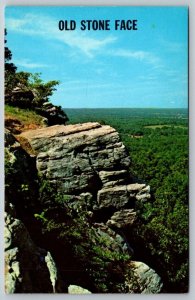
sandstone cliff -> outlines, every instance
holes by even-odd
[[[131,261],[133,250],[125,236],[123,229],[130,231],[137,217],[136,210],[136,202],[149,201],[150,197],[150,187],[145,184],[136,182],[129,173],[130,160],[127,152],[116,130],[109,126],[103,126],[98,123],[85,123],[65,126],[59,125],[24,132],[18,137],[26,151],[20,149],[27,160],[36,163],[35,169],[39,177],[48,182],[58,194],[63,195],[64,205],[71,210],[72,214],[81,217],[84,211],[86,217],[82,217],[86,231],[93,231],[92,248],[94,243],[100,242],[97,253],[101,250],[105,255],[101,254],[107,266],[106,270],[112,274],[114,269],[114,257],[116,253],[125,256],[127,261],[124,275],[120,281],[120,288],[112,289],[108,292],[151,293],[157,293],[161,291],[162,285],[160,278],[154,271],[144,264]],[[37,257],[34,263],[38,266],[39,253],[44,252],[44,257],[49,257],[55,274],[62,272],[60,277],[56,276],[50,283],[46,292],[64,292],[63,284],[69,280],[64,277],[63,269],[59,262],[63,260],[58,251],[53,253],[58,261],[54,262],[51,254],[45,250],[40,250],[34,246],[32,248]],[[18,161],[17,153],[13,146],[13,137],[7,135],[8,161]],[[58,227],[63,223],[64,229],[60,229],[60,237],[66,229],[68,222],[63,213],[63,208],[60,207]],[[20,286],[19,290],[8,287],[7,292],[23,292],[26,287]],[[46,208],[40,217],[46,224],[48,211]],[[12,250],[16,247],[19,252],[23,251],[21,246],[13,243]],[[45,259],[44,271],[49,275],[50,271]],[[29,235],[26,231],[27,244],[32,243]],[[54,288],[56,281],[60,281],[59,289]],[[84,283],[81,278],[72,284]],[[11,223],[20,222],[13,218],[7,226]],[[16,259],[18,264],[27,264],[20,261]],[[21,206],[18,213],[23,215]],[[89,275],[89,279],[93,281],[95,279]],[[119,279],[113,278],[113,284]],[[44,208],[48,205],[52,206],[52,204],[45,204]],[[37,206],[34,200],[33,207]],[[10,286],[17,285],[11,282]],[[86,250],[90,253],[90,249],[84,248]],[[85,272],[90,267],[87,265]],[[81,241],[81,237],[75,241]],[[91,288],[87,285],[83,288]],[[28,292],[34,288],[28,288]],[[9,275],[7,281],[11,280]],[[9,198],[9,203],[13,201]],[[39,202],[41,198],[39,194]],[[101,292],[101,284],[99,288]]]
[[[134,183],[128,171],[130,163],[130,159],[124,146],[120,140],[119,136],[115,129],[109,126],[102,126],[98,123],[83,123],[85,124],[70,125],[66,126],[58,125],[46,128],[24,132],[21,136],[27,140],[31,147],[37,158],[37,169],[39,173],[67,195],[77,195],[80,199],[85,198],[85,193],[87,193],[88,208],[94,210],[106,208],[112,208],[118,212],[111,215],[111,220],[106,220],[111,224],[121,219],[124,222],[131,223],[130,219],[135,218],[135,213],[132,209],[136,200],[141,201],[145,201],[150,198],[150,188],[144,184]],[[126,221],[125,215],[128,216]]]

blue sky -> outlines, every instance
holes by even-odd
[[[18,71],[41,72],[43,81],[59,80],[60,84],[51,99],[52,103],[67,108],[123,107],[187,108],[188,104],[188,12],[187,7],[33,7],[6,7],[6,22],[8,46],[13,53],[13,61],[18,68]],[[80,20],[101,20],[110,19],[111,31],[80,31]],[[124,20],[133,19],[138,19],[138,31],[114,30],[112,25],[116,19]],[[58,26],[59,20],[72,20],[77,21],[77,29],[73,31],[59,31]]]

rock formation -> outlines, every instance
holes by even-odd
[[[155,273],[156,272],[144,263],[143,262],[131,261],[130,265],[129,266],[133,272],[134,274],[134,280],[132,281],[127,278],[126,284],[128,288],[128,292],[131,293],[151,294],[155,293],[159,293],[162,289],[162,283],[160,277]]]
[[[44,102],[42,106],[43,107],[35,107],[35,111],[36,111],[45,118],[43,119],[45,125],[49,125],[49,126],[57,124],[66,124],[68,120],[68,118],[64,111],[63,112],[62,108],[54,105],[50,102]]]
[[[74,211],[78,213],[86,210],[91,225],[94,230],[96,236],[103,238],[106,242],[110,251],[114,251],[129,256],[134,252],[123,233],[123,229],[129,230],[134,223],[137,217],[135,206],[137,201],[148,201],[150,198],[150,187],[145,184],[136,183],[129,173],[130,160],[127,151],[122,143],[116,130],[109,126],[103,126],[98,123],[85,123],[83,124],[69,125],[67,126],[59,125],[23,132],[18,138],[24,142],[26,151],[25,154],[34,161],[36,160],[36,168],[40,176],[45,179],[56,189],[56,193],[63,193],[69,207]],[[162,287],[161,281],[158,275],[146,265],[138,265],[130,262],[129,267],[133,272],[134,280],[132,276],[126,275],[126,281],[123,285],[129,293],[137,292],[138,286],[141,293],[159,293]],[[55,288],[57,277],[57,269],[50,253],[44,252],[44,270],[48,272],[46,278],[51,278],[48,292]],[[9,149],[9,158],[14,155],[10,149],[16,141],[7,132],[7,146]],[[34,245],[32,248],[37,260],[33,262],[37,264],[41,254],[44,250],[37,249]],[[19,245],[13,243],[13,247],[20,249]],[[27,241],[31,238],[25,233]],[[137,284],[136,288],[133,283],[136,279]],[[9,292],[14,292],[17,290],[13,288]],[[60,292],[63,288],[59,289],[54,292]],[[24,292],[21,287],[20,292]],[[147,280],[144,279],[146,274]],[[33,242],[26,242],[28,244]]]
[[[14,191],[16,199],[11,199],[11,179],[8,186],[6,181],[5,208],[5,225],[4,232],[5,254],[5,293],[50,293],[67,291],[65,287],[58,275],[58,271],[55,263],[49,251],[36,246],[32,240],[24,224],[18,217],[15,207],[21,202],[22,205],[26,206],[27,204],[17,197],[17,190]],[[34,171],[32,165],[28,156],[14,137],[7,129],[5,132],[5,161],[7,161],[9,165],[5,167],[8,168],[14,173],[11,174],[16,188],[19,188],[19,182],[26,182],[30,189],[31,199],[26,193],[26,202],[32,200],[35,196],[35,185],[33,181],[33,177],[30,173]],[[22,188],[27,188],[25,184]],[[17,177],[19,177],[19,181],[17,182]],[[6,176],[10,176],[9,172]]]
[[[144,201],[150,198],[150,188],[144,184],[133,183],[128,170],[130,164],[130,160],[126,150],[120,139],[116,130],[109,126],[102,126],[98,123],[83,123],[85,124],[70,125],[66,126],[58,125],[33,131],[26,131],[20,135],[27,140],[37,157],[37,168],[40,174],[56,186],[57,189],[61,189],[65,194],[72,195],[82,196],[82,194],[87,192],[91,198],[89,205],[91,209],[113,208],[117,211],[118,209],[132,207],[135,200]],[[124,212],[129,213],[126,209]]]
[[[83,288],[79,286],[74,285],[70,285],[68,288],[68,293],[71,294],[78,294],[76,295],[81,294],[91,294],[91,292],[86,289]]]
[[[5,289],[6,293],[46,293],[63,292],[57,285],[58,278],[56,265],[50,253],[45,250],[38,247],[34,244],[26,228],[22,222],[9,214],[5,212],[5,231],[4,235],[5,241]]]
[[[24,84],[18,83],[18,85],[11,91],[9,91],[9,93],[5,95],[5,102],[23,109],[25,108],[34,110],[40,115],[44,117],[43,121],[43,125],[49,125],[49,126],[57,124],[66,124],[68,120],[68,118],[66,114],[63,109],[59,106],[54,106],[51,102],[47,101],[40,103],[36,101],[39,93],[36,89],[37,88],[32,88],[28,87]]]

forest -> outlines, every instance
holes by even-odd
[[[68,109],[64,109],[69,117],[69,123],[73,123],[93,121],[97,121],[103,124],[108,124],[116,128],[120,135],[123,142],[128,149],[131,160],[131,175],[150,185],[152,196],[152,200],[137,208],[139,212],[139,220],[129,236],[130,243],[133,245],[136,255],[135,259],[143,261],[147,263],[155,269],[162,278],[164,283],[164,292],[186,292],[188,289],[188,248],[189,244],[188,237],[188,109],[136,109],[132,108],[122,109]]]
[[[69,124],[80,123],[94,121],[114,127],[119,133],[122,141],[125,145],[131,159],[130,174],[136,180],[150,185],[152,197],[150,201],[135,204],[138,217],[130,232],[124,232],[134,252],[133,260],[142,261],[154,269],[161,276],[163,283],[163,292],[182,293],[188,291],[189,255],[189,229],[188,168],[188,109],[138,109],[134,108],[96,109],[73,109],[54,107],[58,117],[52,118],[46,113],[49,99],[59,81],[43,82],[39,74],[33,74],[26,72],[16,72],[17,68],[11,61],[12,55],[10,49],[5,46],[5,112],[8,116],[4,123],[12,133],[17,134],[29,127],[26,120],[37,127],[46,125],[41,123],[40,115],[51,119],[47,125],[64,124],[69,120]],[[61,238],[66,247],[71,245],[70,253],[75,264],[75,258],[80,259],[80,266],[86,263],[91,269],[92,279],[96,280],[99,291],[109,291],[112,284],[112,292],[116,287],[115,280],[109,278],[116,275],[113,271],[105,272],[107,266],[102,269],[95,268],[97,262],[89,258],[89,254],[86,250],[92,249],[91,256],[95,260],[99,259],[99,264],[103,267],[105,257],[115,265],[117,261],[121,263],[121,258],[118,258],[118,252],[114,259],[108,249],[103,251],[93,245],[93,231],[90,227],[86,231],[86,224],[82,219],[82,213],[77,220],[71,214],[72,222],[69,226],[65,223],[67,231],[63,231],[65,227],[60,218],[56,224],[53,219],[46,220],[44,208],[49,213],[61,208],[62,200],[44,180],[39,178],[40,182],[36,180],[37,190],[31,187],[32,183],[24,184],[26,179],[19,175],[21,171],[20,160],[18,170],[10,161],[10,156],[5,157],[5,180],[6,194],[11,200],[16,199],[15,204],[28,228],[38,245],[42,242],[43,246],[51,241],[57,251],[61,252],[61,244],[55,244],[51,238],[53,234],[56,242]],[[36,222],[43,222],[43,226],[39,224],[39,235],[37,227],[33,228],[32,224],[38,224]],[[21,125],[19,129],[14,125],[9,122]],[[75,256],[72,250],[77,247]],[[47,208],[40,202],[47,203]],[[37,207],[37,194],[39,202]],[[66,214],[70,213],[69,207]],[[99,243],[96,239],[95,245]],[[64,209],[62,215],[64,219]],[[49,239],[47,235],[49,231]]]

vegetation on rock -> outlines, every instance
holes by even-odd
[[[63,249],[66,249],[66,255],[69,255],[68,260],[63,260],[63,267],[61,266],[62,272],[66,278],[69,270],[71,269],[78,273],[80,278],[76,280],[77,284],[86,285],[86,287],[95,292],[125,292],[124,282],[126,271],[127,263],[130,259],[129,255],[124,253],[118,249],[113,250],[113,240],[109,238],[109,235],[98,233],[96,228],[93,226],[88,213],[83,207],[76,211],[70,207],[71,198],[61,193],[56,193],[56,189],[46,180],[41,179],[40,192],[40,202],[43,204],[40,212],[35,214],[35,218],[40,222],[42,229],[43,239],[49,240],[52,245],[56,241],[61,245],[61,249],[53,249],[56,258],[60,256],[59,252]],[[88,279],[88,281],[84,282],[83,278]],[[69,279],[75,281],[75,277]]]
[[[17,67],[11,62],[12,54],[9,48],[5,46],[4,50],[5,54],[5,104],[18,107],[22,109],[28,109],[37,111],[39,114],[48,119],[47,122],[48,125],[60,124],[64,124],[69,120],[65,113],[60,106],[55,106],[49,102],[49,98],[53,93],[56,89],[56,87],[60,82],[56,80],[49,81],[45,83],[40,77],[41,73],[37,73],[33,74],[29,72],[17,72]],[[5,36],[7,33],[5,30]],[[5,39],[5,43],[7,42]]]
[[[67,109],[70,119],[72,123],[101,120],[105,123],[111,125],[119,131],[122,140],[128,149],[131,157],[131,164],[130,171],[134,176],[146,182],[151,186],[154,201],[143,203],[137,206],[138,217],[133,230],[127,235],[135,251],[135,259],[143,260],[157,271],[163,279],[165,292],[184,292],[188,291],[188,267],[189,263],[188,258],[189,254],[188,223],[188,119],[187,110],[183,109],[92,109],[86,110],[82,109]]]

